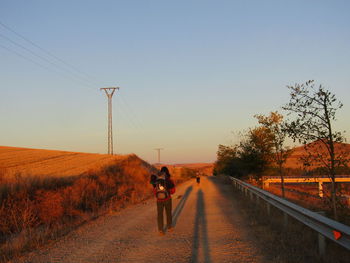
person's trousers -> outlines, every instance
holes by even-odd
[[[172,226],[172,199],[170,198],[169,200],[165,201],[157,201],[157,209],[158,217],[157,215],[158,225],[158,229],[159,231],[163,231],[164,225],[164,219],[163,213],[164,215],[164,209],[165,209],[167,221],[167,228],[173,227]]]

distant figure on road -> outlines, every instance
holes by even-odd
[[[197,174],[196,179],[197,184],[201,183],[200,182],[200,176],[201,175]]]
[[[171,195],[175,193],[175,186],[174,182],[170,178],[171,176],[167,167],[163,166],[157,176],[152,174],[151,179],[151,183],[154,187],[153,191],[155,196],[157,199],[157,216],[159,235],[165,235],[164,228],[164,208],[166,212],[167,224],[167,228],[169,232],[173,231],[172,220],[172,200]]]

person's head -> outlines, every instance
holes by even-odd
[[[170,178],[170,174],[168,168],[165,166],[163,166],[160,171],[161,173],[165,173],[166,177],[169,178]]]

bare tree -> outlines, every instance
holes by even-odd
[[[331,196],[333,211],[333,216],[337,221],[336,192],[337,188],[335,183],[336,167],[342,162],[344,158],[336,152],[335,144],[346,141],[341,132],[334,131],[332,125],[336,118],[336,113],[338,109],[342,108],[343,104],[329,91],[325,89],[322,85],[316,87],[313,80],[309,80],[304,84],[297,84],[287,87],[291,90],[290,97],[290,101],[282,108],[290,113],[287,114],[294,117],[292,121],[286,122],[286,130],[291,138],[295,141],[297,140],[305,145],[312,142],[318,142],[319,147],[306,147],[305,149],[314,160],[323,163],[323,167],[325,167],[331,180]],[[318,145],[314,143],[310,145]]]
[[[284,144],[287,134],[283,127],[283,116],[277,112],[271,112],[269,116],[260,115],[256,115],[253,117],[257,118],[258,122],[269,131],[270,136],[269,137],[271,145],[272,155],[271,155],[273,163],[277,164],[279,174],[281,179],[281,183],[282,197],[285,198],[284,175],[284,171],[283,166],[291,152],[291,151],[288,147],[284,146]]]

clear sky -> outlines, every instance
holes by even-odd
[[[154,148],[162,147],[162,161],[170,163],[215,161],[217,144],[230,144],[234,138],[232,133],[255,126],[254,114],[265,114],[278,109],[289,100],[288,85],[313,79],[327,87],[345,104],[339,113],[336,129],[348,131],[348,139],[350,128],[350,1],[292,0],[193,1],[140,0],[114,1],[62,0],[58,1],[36,0],[0,0],[0,103],[0,145],[105,153],[107,149],[107,98],[98,88],[112,86],[122,87],[113,98],[115,152],[120,153],[135,153],[149,162],[154,162],[158,159]],[[37,45],[33,45],[19,36],[24,37]]]

